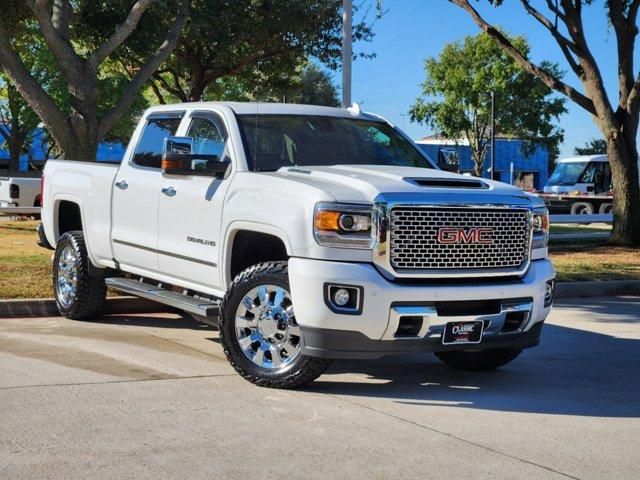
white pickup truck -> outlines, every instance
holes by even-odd
[[[41,202],[40,193],[40,178],[30,177],[0,176],[0,208],[11,207],[39,207]]]
[[[372,358],[408,352],[433,352],[446,364],[470,370],[494,369],[515,359],[524,348],[535,346],[552,304],[555,272],[547,257],[548,215],[542,201],[506,184],[441,172],[397,127],[377,116],[361,112],[357,107],[343,109],[285,104],[225,103],[193,103],[153,107],[143,115],[120,165],[53,160],[46,163],[40,243],[55,249],[52,280],[60,314],[73,319],[88,319],[99,315],[108,287],[177,307],[209,323],[219,322],[221,341],[229,361],[244,378],[261,386],[295,387],[321,376],[334,358]]]

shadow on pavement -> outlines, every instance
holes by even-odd
[[[174,315],[172,317],[138,314],[136,315],[114,315],[102,316],[91,321],[91,323],[98,324],[106,324],[130,326],[153,327],[173,329],[210,330],[215,331],[215,328],[197,321],[187,314],[183,314],[179,316]]]
[[[488,410],[605,417],[640,417],[640,378],[637,369],[640,364],[640,340],[626,339],[554,325],[545,325],[541,346],[526,351],[512,363],[497,371],[476,373],[457,370],[440,363],[433,355],[429,354],[381,359],[373,362],[338,361],[330,371],[308,387],[312,392],[359,397],[385,398],[402,404],[447,406]],[[357,372],[366,376],[360,381],[353,382],[353,375],[347,380],[342,380],[341,375],[348,372]]]
[[[586,298],[578,300],[566,300],[561,303],[563,307],[577,308],[583,310],[588,313],[588,321],[598,323],[640,323],[640,297],[616,297],[614,298],[598,298],[592,299]],[[612,311],[615,311],[615,315],[611,315]]]

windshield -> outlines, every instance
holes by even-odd
[[[301,115],[238,115],[249,167],[254,171],[274,171],[285,166],[377,165],[388,165],[433,168],[413,143],[405,139],[385,122],[337,117]]]
[[[548,181],[548,184],[553,185],[572,185],[577,183],[588,162],[572,162],[570,163],[559,163],[554,170]]]

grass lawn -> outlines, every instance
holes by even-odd
[[[31,298],[49,298],[53,297],[51,277],[51,252],[36,245],[37,235],[35,231],[37,221],[0,221],[0,299]],[[640,250],[611,247],[596,241],[587,241],[562,244],[551,244],[550,255],[558,274],[558,281],[640,279]],[[578,227],[583,232],[587,227]],[[591,227],[590,232],[599,227]]]
[[[36,221],[0,221],[0,299],[29,298],[49,298],[53,296],[51,274],[51,257],[53,252],[42,248],[37,245]]]
[[[640,279],[640,249],[633,249],[609,246],[602,242],[593,241],[550,244],[550,256],[556,269],[558,281],[618,280],[631,279]]]

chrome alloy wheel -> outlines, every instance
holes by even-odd
[[[301,353],[301,331],[295,320],[290,293],[283,288],[275,285],[261,285],[252,289],[244,296],[237,309],[235,320],[235,328],[237,341],[245,356],[257,366],[272,370],[286,369]]]
[[[70,246],[66,246],[62,251],[58,259],[56,285],[56,292],[57,298],[61,305],[66,308],[70,307],[73,303],[76,295],[78,276],[78,259],[74,249]]]

